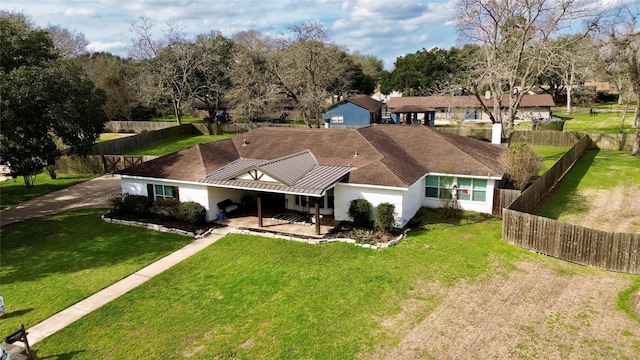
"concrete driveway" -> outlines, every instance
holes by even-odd
[[[0,227],[13,223],[25,220],[64,212],[77,209],[98,208],[108,208],[110,196],[121,193],[120,182],[120,178],[109,174],[77,184],[67,188],[50,193],[0,211]]]

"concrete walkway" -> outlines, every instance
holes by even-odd
[[[230,227],[216,229],[209,235],[200,239],[195,240],[191,243],[125,278],[77,303],[32,327],[27,329],[29,345],[32,345],[51,335],[111,301],[119,297],[173,266],[202,250],[224,236],[231,231]]]
[[[120,182],[120,177],[111,175],[103,175],[103,176],[86,181],[39,197],[16,205],[0,211],[0,227],[13,223],[29,219],[41,217],[55,214],[78,209],[97,208],[108,208],[110,196],[121,193]]]
[[[195,240],[189,244],[127,277],[77,303],[28,329],[27,328],[29,345],[35,344],[111,301],[117,298],[210,245],[230,232],[234,228],[226,227],[216,229],[208,236]],[[100,177],[54,192],[0,211],[0,227],[16,222],[78,209],[95,208],[108,208],[110,196],[121,193],[120,186],[120,178],[112,175],[105,175]],[[25,345],[19,341],[11,352],[12,356],[25,350]]]

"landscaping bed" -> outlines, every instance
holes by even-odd
[[[216,228],[224,227],[226,225],[213,221],[195,224],[173,218],[158,216],[153,214],[125,213],[120,213],[116,214],[111,211],[103,215],[103,220],[110,222],[118,222],[123,224],[147,228],[158,231],[177,233],[177,234],[196,237],[201,237],[206,235]],[[156,226],[148,226],[150,225],[158,225]]]

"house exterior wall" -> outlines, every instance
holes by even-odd
[[[210,220],[215,218],[217,209],[212,209],[210,205],[211,203],[208,194],[209,191],[206,185],[192,184],[167,180],[139,179],[133,178],[121,177],[121,189],[123,194],[127,193],[134,195],[150,196],[147,190],[147,184],[171,186],[177,186],[179,189],[179,200],[182,202],[192,201],[201,204],[207,211],[207,219]]]
[[[208,219],[211,220],[217,218],[219,211],[217,204],[229,198],[233,203],[240,203],[243,197],[246,193],[240,190],[229,189],[218,187],[209,186],[207,189],[207,198],[210,205],[208,212]]]
[[[302,204],[296,205],[295,201],[296,195],[292,194],[285,194],[285,208],[288,210],[300,211],[300,212],[304,211]],[[326,194],[324,197],[324,207],[319,207],[319,214],[324,215],[334,215],[334,209],[328,207],[328,200]],[[310,213],[314,213],[314,205],[313,203],[314,197],[309,197],[309,209]]]
[[[403,206],[402,212],[398,211],[398,217],[400,221],[397,221],[404,226],[416,213],[422,206],[422,201],[424,194],[424,177],[418,181],[410,186],[408,190],[404,193]]]
[[[344,102],[323,113],[323,119],[332,119],[330,123],[330,127],[339,126],[366,126],[371,124],[371,114],[368,110],[350,102]]]
[[[487,179],[486,196],[485,201],[483,202],[467,200],[458,200],[458,208],[462,210],[467,210],[491,214],[493,209],[493,195],[496,183],[496,179]],[[422,206],[430,208],[438,208],[442,207],[441,199],[428,197],[426,195],[426,190],[425,177],[418,182],[415,185],[419,184],[421,193],[420,197],[422,200]],[[457,184],[457,178],[474,178],[469,176],[457,175],[452,177],[454,178],[453,184]],[[439,176],[452,176],[450,175],[442,174]]]
[[[395,207],[398,221],[397,225],[404,226],[399,220],[407,217],[403,213],[404,209],[403,204],[405,189],[399,188],[384,188],[361,185],[338,183],[335,187],[335,203],[334,216],[336,220],[345,221],[349,221],[353,220],[349,216],[348,211],[351,201],[356,199],[363,198],[370,202],[373,208],[371,221],[375,218],[375,210],[380,203],[392,203]],[[414,215],[412,213],[409,218]]]

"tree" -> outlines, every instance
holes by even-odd
[[[89,43],[83,33],[75,30],[71,31],[67,29],[63,28],[58,25],[49,25],[45,30],[51,38],[54,44],[55,50],[60,57],[67,58],[73,58],[78,56],[87,52],[86,49]]]
[[[194,83],[196,84],[194,92],[194,97],[202,101],[207,107],[210,119],[215,119],[218,111],[223,105],[226,92],[231,88],[231,69],[233,57],[234,46],[232,41],[224,37],[218,32],[211,32],[208,34],[199,35],[196,39],[193,45],[194,49],[203,56],[202,66],[197,69],[194,74],[195,78]]]
[[[140,21],[132,24],[132,28],[139,36],[133,40],[130,50],[130,55],[141,61],[139,69],[138,83],[147,103],[170,104],[179,124],[181,124],[185,109],[192,105],[193,100],[197,98],[217,101],[222,98],[224,92],[228,86],[228,68],[230,60],[231,43],[219,33],[213,32],[207,35],[199,35],[195,41],[190,41],[175,23],[168,23],[164,39],[160,40],[155,40],[152,32],[154,24],[147,18],[142,17]]]
[[[638,25],[640,14],[634,13],[629,9],[625,8],[612,19],[603,24],[602,29],[604,36],[601,40],[602,59],[606,66],[608,73],[615,76],[623,86],[628,88],[635,98],[636,106],[633,123],[636,129],[636,136],[633,144],[632,155],[636,156],[640,156],[640,30],[638,30]]]
[[[101,89],[105,92],[106,98],[104,109],[108,119],[113,119],[129,121],[138,119],[134,117],[134,109],[139,106],[140,101],[134,86],[134,77],[135,63],[130,59],[124,59],[109,53],[94,53],[90,54],[85,54],[75,58],[75,61],[80,64],[89,78],[93,81],[97,88]]]
[[[441,93],[442,88],[447,88],[459,78],[463,68],[461,61],[460,50],[456,48],[452,48],[449,50],[434,48],[430,50],[423,49],[413,54],[409,54],[397,58],[395,62],[393,71],[383,78],[381,86],[381,91],[386,94],[390,93],[395,90],[411,96],[427,96]]]
[[[523,97],[536,85],[536,81],[545,71],[550,61],[550,55],[558,51],[549,41],[557,35],[571,22],[591,18],[585,32],[591,31],[598,15],[594,10],[595,0],[522,0],[506,1],[484,0],[458,0],[457,26],[460,38],[480,46],[480,55],[472,67],[473,71],[468,90],[475,95],[480,103],[485,90],[490,90],[494,100],[492,109],[484,109],[495,124],[505,120],[508,124],[508,135],[512,134],[516,114]]]
[[[2,124],[0,135],[0,162],[10,164],[11,176],[23,176],[27,187],[31,186],[36,175],[46,166],[55,179],[55,162],[62,154],[75,155],[86,155],[104,127],[105,119],[103,110],[104,96],[83,73],[80,67],[68,60],[57,58],[52,42],[47,33],[33,28],[23,17],[8,13],[2,13],[0,19],[1,41],[3,45],[0,78],[0,120]],[[4,44],[17,44],[10,49],[5,48]]]
[[[286,98],[273,83],[268,68],[278,61],[279,48],[284,46],[281,41],[252,30],[238,33],[233,37],[234,47],[234,52],[231,70],[231,88],[226,95],[226,99],[235,110],[236,117],[250,120],[255,116],[268,110],[271,105]]]

